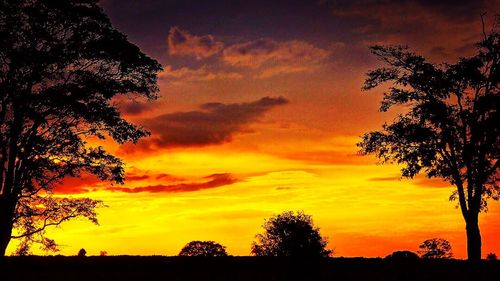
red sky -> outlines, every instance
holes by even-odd
[[[396,112],[380,113],[378,107],[383,89],[362,93],[361,88],[366,72],[381,65],[368,51],[368,46],[375,44],[404,44],[436,63],[456,61],[460,56],[474,55],[474,45],[482,36],[480,14],[486,12],[486,28],[490,28],[493,16],[500,6],[500,1],[385,1],[375,0],[353,1],[215,1],[105,0],[100,3],[115,25],[146,53],[160,61],[164,68],[159,80],[160,98],[151,103],[138,99],[123,98],[115,100],[126,118],[152,131],[152,136],[134,145],[119,146],[110,142],[104,144],[127,162],[127,182],[122,186],[100,182],[91,176],[68,180],[57,193],[101,199],[110,207],[100,210],[100,227],[81,221],[71,222],[49,232],[62,246],[62,254],[75,254],[82,246],[91,255],[104,250],[111,254],[148,255],[152,254],[175,255],[191,240],[214,240],[226,246],[229,253],[235,255],[249,255],[251,243],[266,217],[288,210],[302,210],[313,217],[314,222],[328,238],[336,256],[384,256],[396,250],[415,250],[424,239],[440,237],[450,240],[456,257],[465,258],[465,226],[455,203],[447,201],[453,189],[445,183],[420,176],[413,180],[399,180],[399,166],[376,166],[376,159],[357,155],[356,143],[364,132],[377,129],[395,116]],[[481,215],[484,254],[492,252],[500,253],[500,221],[500,204],[492,201],[489,213]]]

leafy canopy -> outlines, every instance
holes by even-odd
[[[2,219],[1,240],[13,225],[18,232],[11,237],[33,239],[33,234],[42,234],[47,226],[55,225],[74,217],[85,217],[97,224],[94,208],[102,206],[102,202],[86,199],[58,198],[51,196],[54,186],[67,176],[77,177],[82,173],[94,174],[102,180],[120,183],[124,180],[123,162],[102,147],[90,145],[89,140],[111,138],[118,143],[135,142],[140,138],[149,135],[146,131],[124,120],[113,101],[118,95],[124,95],[155,99],[157,91],[157,73],[162,69],[160,64],[140,51],[138,47],[128,41],[126,36],[113,28],[109,19],[98,5],[96,0],[26,0],[10,1],[2,0],[0,5],[0,163],[0,215]],[[32,241],[46,241],[41,238]]]
[[[319,232],[319,228],[314,227],[311,216],[300,212],[295,213],[291,211],[288,211],[272,217],[264,222],[263,228],[265,233],[256,235],[257,240],[253,243],[251,253],[257,256],[276,256],[299,257],[328,257],[333,251],[326,249],[327,239],[322,237]]]
[[[392,123],[383,125],[382,130],[370,132],[364,135],[359,145],[361,154],[374,154],[383,162],[395,162],[402,165],[402,176],[411,178],[423,171],[429,178],[436,177],[442,178],[457,186],[457,190],[452,194],[451,199],[458,199],[465,218],[487,208],[487,198],[499,199],[498,177],[500,144],[499,130],[500,126],[498,110],[500,99],[498,83],[500,79],[500,34],[494,30],[477,45],[477,55],[467,58],[461,58],[457,63],[436,65],[401,46],[372,46],[371,51],[388,65],[369,72],[363,88],[369,90],[389,82],[389,89],[384,95],[380,110],[385,112],[396,105],[407,111],[398,116]]]
[[[439,259],[448,259],[453,257],[452,248],[451,244],[447,240],[440,238],[433,238],[424,241],[421,245],[419,245],[420,250],[418,252],[422,258]]]
[[[227,256],[226,247],[220,244],[213,241],[191,241],[183,247],[179,254],[179,256],[213,257],[223,257]]]

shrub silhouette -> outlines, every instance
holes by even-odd
[[[491,252],[492,253],[489,253],[486,257],[487,260],[492,261],[497,260],[497,255],[495,253]]]
[[[402,251],[396,251],[386,256],[385,259],[392,260],[402,260],[400,261],[407,260],[409,261],[414,260],[418,260],[419,258],[419,256],[415,253],[410,251],[404,250]]]
[[[80,249],[77,255],[79,257],[85,257],[87,253],[87,251],[83,248],[81,249]]]
[[[447,240],[440,238],[433,238],[424,241],[419,247],[421,249],[418,252],[422,258],[430,258],[437,259],[452,258],[453,256],[451,244]]]
[[[327,257],[333,252],[325,248],[327,244],[327,240],[320,235],[319,228],[314,227],[311,216],[307,215],[302,212],[295,213],[291,211],[288,211],[272,217],[264,222],[263,228],[265,232],[256,236],[257,241],[253,242],[251,253],[257,256],[277,256],[300,257]]]
[[[183,247],[178,256],[186,256],[207,257],[224,257],[228,256],[224,246],[220,244],[213,241],[191,241]]]

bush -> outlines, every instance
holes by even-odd
[[[183,247],[178,256],[187,256],[208,257],[226,257],[227,253],[225,249],[226,247],[213,241],[191,241]]]
[[[263,226],[265,233],[256,235],[257,241],[253,242],[251,253],[257,256],[273,256],[306,257],[327,257],[333,252],[325,248],[327,244],[327,239],[322,237],[319,232],[319,228],[314,227],[311,216],[307,215],[302,212],[296,212],[288,211],[266,220]]]
[[[77,255],[79,257],[85,257],[87,253],[87,251],[83,248],[81,249],[80,249]]]
[[[402,251],[396,251],[386,256],[385,259],[392,260],[418,260],[419,258],[419,256],[415,253],[410,251],[404,250]]]
[[[497,256],[496,254],[491,252],[492,253],[489,253],[486,257],[487,260],[492,261],[497,260]]]
[[[440,238],[433,238],[424,241],[419,247],[421,249],[419,253],[422,258],[445,259],[452,258],[453,256],[451,244],[447,240]]]

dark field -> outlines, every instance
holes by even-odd
[[[320,260],[308,260],[273,258],[236,257],[208,259],[204,258],[158,257],[146,257],[119,256],[115,257],[8,257],[0,261],[1,281],[21,280],[68,280],[73,281],[87,280],[187,280],[218,280],[222,281],[247,280],[265,281],[270,280],[380,280],[388,281],[395,280],[451,280],[455,281],[464,280],[500,280],[500,262],[496,261],[492,262],[486,261],[478,263],[471,263],[459,260],[441,260],[391,261],[380,259],[342,258],[335,258]]]

